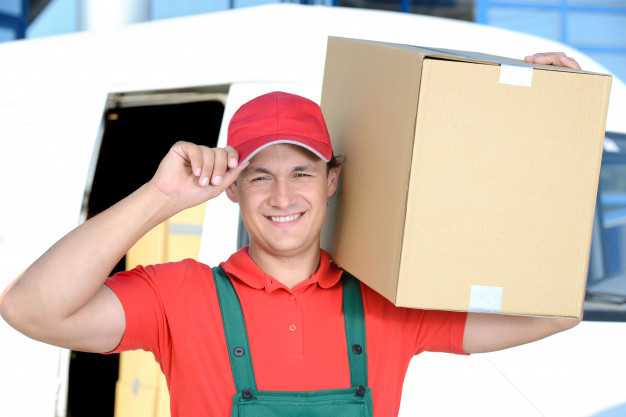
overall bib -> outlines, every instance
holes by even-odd
[[[297,416],[302,417],[334,416],[357,417],[373,417],[372,398],[371,390],[367,385],[367,355],[363,306],[359,282],[344,270],[342,275],[344,320],[347,343],[347,353],[350,371],[351,388],[313,391],[261,391],[257,389],[254,374],[244,319],[239,299],[230,280],[225,274],[221,267],[214,267],[213,271],[222,315],[235,386],[237,392],[233,397],[231,417]]]

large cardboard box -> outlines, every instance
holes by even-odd
[[[345,157],[339,194],[330,205],[322,243],[337,263],[398,306],[417,308],[546,316],[579,317],[583,303],[611,77],[480,54],[340,38],[329,38],[321,103],[336,153]]]

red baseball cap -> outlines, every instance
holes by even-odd
[[[320,108],[315,102],[297,95],[277,91],[262,95],[242,105],[234,114],[229,124],[227,144],[238,151],[240,164],[246,162],[262,149],[273,144],[286,143],[302,146],[315,154],[327,163],[332,158],[333,152],[326,124]]]

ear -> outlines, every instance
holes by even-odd
[[[225,189],[225,192],[227,196],[232,202],[237,203],[239,202],[237,195],[237,192],[235,183],[233,183]]]
[[[328,192],[328,197],[332,197],[335,193],[337,189],[338,185],[340,170],[341,172],[341,167],[337,167],[329,170],[327,178]]]

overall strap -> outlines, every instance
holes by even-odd
[[[256,392],[256,384],[250,352],[246,328],[240,302],[235,290],[230,280],[220,266],[212,268],[217,291],[218,299],[222,315],[223,323],[229,355],[236,390],[238,393],[244,390]]]
[[[212,268],[217,290],[218,299],[221,311],[226,339],[236,391],[241,392],[245,390],[256,392],[256,384],[250,352],[244,318],[239,299],[230,280],[220,266]],[[363,304],[359,281],[344,270],[342,274],[343,298],[343,308],[351,382],[351,387],[368,387],[366,339]]]
[[[351,383],[351,387],[367,387],[368,381],[366,340],[366,336],[363,304],[361,290],[359,281],[346,271],[344,270],[342,274],[343,298],[343,309],[347,343]]]

